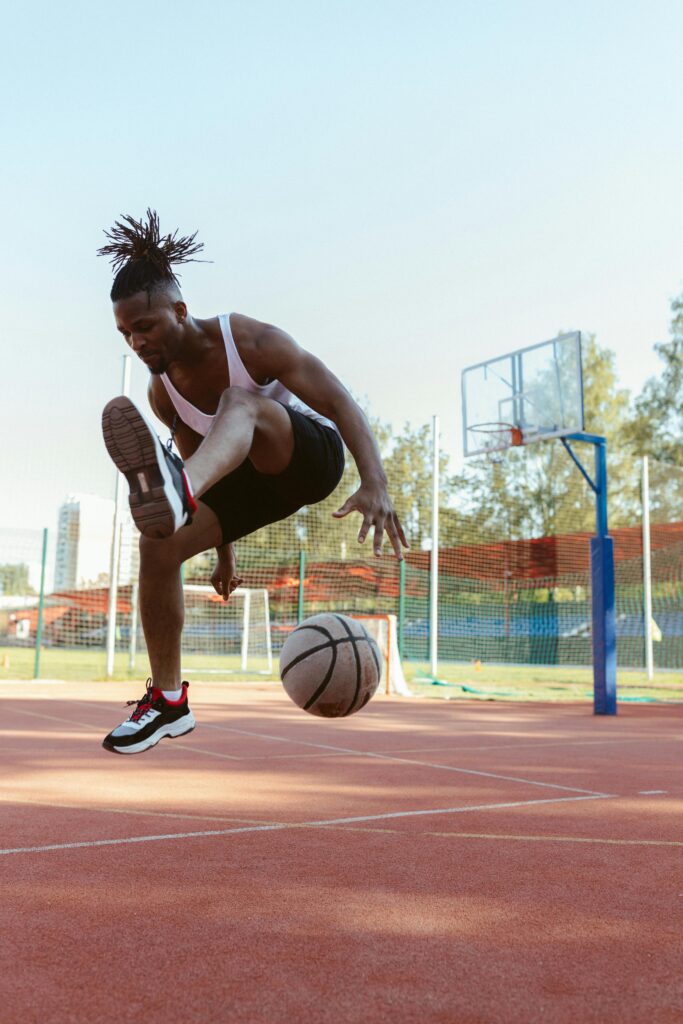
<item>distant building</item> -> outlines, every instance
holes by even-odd
[[[76,494],[68,496],[59,509],[54,584],[55,590],[60,590],[108,584],[109,578],[114,510],[114,501],[93,495]],[[127,511],[122,519],[121,536],[121,555],[119,561],[119,584],[128,584],[137,572],[137,549],[134,542],[132,521]]]

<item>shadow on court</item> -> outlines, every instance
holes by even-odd
[[[379,697],[360,715],[336,723],[305,716],[273,684],[195,684],[190,688],[198,729],[139,757],[116,757],[100,749],[101,737],[124,716],[122,702],[135,694],[127,684],[1,685],[3,716],[0,795],[2,839],[3,1014],[8,1021],[166,1020],[260,1022],[318,1021],[493,1022],[674,1022],[683,1012],[678,952],[680,912],[681,723],[683,708],[628,708],[615,719],[595,719],[585,706],[436,704]]]

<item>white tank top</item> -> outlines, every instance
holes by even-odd
[[[239,386],[249,391],[275,400],[298,411],[322,424],[337,430],[336,425],[330,420],[313,410],[295,396],[279,381],[275,380],[265,385],[259,385],[251,377],[246,369],[237,349],[230,326],[230,314],[223,314],[218,317],[226,352],[230,386]],[[167,392],[181,420],[199,434],[205,437],[213,423],[215,416],[203,412],[195,407],[178,392],[165,372],[161,377]]]

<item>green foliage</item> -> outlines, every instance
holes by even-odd
[[[683,466],[673,465],[670,461],[664,462],[649,458],[649,493],[650,517],[652,524],[673,522],[683,519]]]
[[[400,433],[394,433],[390,425],[373,419],[370,424],[379,446],[388,480],[388,490],[411,547],[417,550],[431,533],[432,493],[432,452],[431,425],[414,428],[407,422]],[[356,538],[362,522],[359,514],[353,513],[341,520],[332,519],[332,515],[359,486],[359,477],[353,458],[347,453],[344,475],[338,488],[329,498],[319,504],[303,510],[297,516],[303,547],[317,558],[342,557],[355,559],[373,554],[370,537],[361,548]],[[442,507],[449,501],[452,491],[452,484],[447,474],[448,458],[441,452],[440,461],[442,485],[440,499]],[[385,539],[385,552],[390,550],[390,543]]]
[[[683,345],[683,295],[673,302],[672,341],[656,348],[664,362],[662,378],[648,381],[631,412],[629,392],[618,386],[614,353],[600,346],[591,335],[583,347],[585,429],[607,438],[609,487],[609,518],[611,528],[633,524],[641,518],[639,454],[648,453],[670,464],[651,463],[652,521],[668,521],[683,516]],[[550,440],[470,462],[460,474],[450,475],[447,456],[441,452],[440,543],[443,547],[580,532],[593,532],[595,523],[595,498],[560,442]],[[372,557],[371,538],[361,547],[356,539],[362,521],[356,512],[338,521],[332,515],[359,486],[358,471],[348,452],[343,478],[335,492],[326,499],[237,542],[239,570],[265,564],[295,567],[300,549],[316,560],[342,560]],[[419,550],[431,533],[432,470],[431,425],[414,427],[407,422],[399,433],[391,425],[369,417],[386,468],[390,493],[412,549]],[[211,551],[192,560],[186,567],[186,579],[206,581],[216,563]],[[574,447],[590,475],[594,472],[592,447],[578,444]],[[682,471],[671,473],[671,462]]]
[[[6,564],[0,565],[0,593],[16,596],[23,595],[30,595],[35,594],[34,588],[30,585],[29,578],[29,566],[23,563],[21,564]]]
[[[300,549],[316,560],[341,560],[373,557],[371,535],[361,547],[357,538],[362,521],[358,513],[351,513],[342,519],[333,519],[333,514],[357,489],[360,482],[354,460],[348,452],[342,480],[334,492],[322,502],[306,507],[288,519],[271,525],[236,542],[238,570],[246,570],[251,566],[280,564],[295,566]],[[414,428],[407,422],[399,435],[389,425],[369,416],[371,426],[381,452],[388,480],[389,492],[412,548],[419,551],[424,540],[431,535],[432,461],[431,425]],[[187,582],[204,582],[214,569],[215,555],[209,551],[195,558],[186,564],[185,578]],[[440,460],[442,485],[440,498],[442,507],[448,503],[454,491],[454,479],[448,477],[448,457],[441,452]],[[385,537],[384,549],[388,558],[392,547]]]
[[[627,440],[638,454],[648,454],[664,462],[683,467],[683,352],[683,293],[671,303],[672,317],[670,329],[671,341],[655,345],[655,350],[664,365],[661,375],[649,379],[635,402],[634,414],[628,427]]]
[[[635,401],[633,411],[624,431],[624,444],[636,457],[650,455],[650,510],[652,523],[671,522],[683,517],[683,293],[671,303],[670,342],[655,344],[655,350],[663,364],[660,375],[648,379]]]

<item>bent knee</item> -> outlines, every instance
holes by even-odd
[[[139,542],[140,564],[148,570],[158,566],[180,565],[183,559],[175,541],[175,535],[165,539],[152,539],[141,534]]]
[[[230,407],[240,406],[249,407],[254,407],[258,401],[258,396],[243,387],[235,385],[231,385],[223,391],[220,397],[218,405],[218,411]]]

